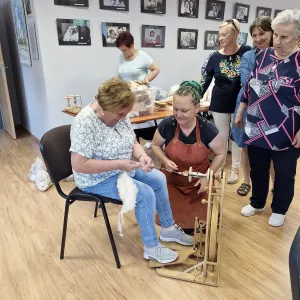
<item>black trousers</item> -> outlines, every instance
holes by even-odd
[[[286,213],[292,201],[294,194],[294,187],[297,164],[297,160],[299,156],[300,150],[296,148],[292,147],[290,149],[283,151],[275,151],[257,147],[255,146],[248,146],[248,152],[250,164],[250,174],[252,182],[252,195],[250,199],[252,206],[257,209],[262,208],[265,206],[269,190],[270,169],[271,161],[273,161],[275,172],[275,177],[273,201],[271,206],[273,213],[284,214]]]

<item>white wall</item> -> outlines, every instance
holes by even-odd
[[[72,118],[60,112],[65,105],[62,97],[71,94],[78,94],[82,96],[85,105],[92,101],[99,84],[109,77],[116,75],[119,50],[115,48],[102,48],[101,22],[119,22],[130,23],[131,32],[135,38],[135,45],[139,50],[141,43],[141,25],[166,25],[166,37],[165,48],[159,49],[142,48],[161,66],[161,73],[152,84],[168,90],[170,86],[186,79],[200,80],[201,66],[210,52],[203,50],[205,30],[218,30],[219,22],[204,19],[206,1],[200,0],[199,19],[181,18],[177,17],[178,0],[167,0],[167,15],[141,14],[140,9],[140,0],[130,0],[130,7],[129,12],[120,12],[103,10],[99,10],[99,0],[90,0],[90,8],[80,8],[57,6],[53,4],[54,0],[34,0],[40,46],[39,48],[42,61],[33,61],[33,69],[23,66],[25,88],[28,103],[30,123],[30,132],[40,138],[44,132],[53,127],[72,122]],[[56,29],[56,18],[86,19],[91,21],[91,28],[92,46],[59,46]],[[241,25],[242,31],[247,31],[250,24],[254,19],[256,8],[258,6],[272,7],[274,9],[299,8],[298,0],[275,1],[267,0],[254,0],[250,1],[238,1],[251,5],[249,23]],[[198,50],[177,50],[177,32],[178,28],[198,29]],[[226,1],[225,19],[232,18],[235,0]],[[43,71],[45,80],[45,87],[43,83]]]

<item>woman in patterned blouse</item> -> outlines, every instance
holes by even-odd
[[[226,21],[220,26],[219,33],[220,50],[213,53],[207,59],[202,68],[202,77],[201,82],[203,89],[202,98],[214,77],[215,81],[215,84],[212,91],[210,110],[212,113],[215,125],[219,131],[227,151],[230,124],[235,110],[236,103],[236,99],[240,90],[240,71],[241,59],[244,53],[252,49],[250,46],[239,45],[237,41],[240,30],[240,25],[238,21],[234,19],[231,19]],[[241,158],[241,150],[233,141],[232,146],[232,170],[226,183],[233,184],[237,182]]]
[[[118,78],[112,78],[99,87],[96,101],[83,108],[74,120],[71,129],[71,160],[75,181],[78,188],[85,192],[96,194],[115,199],[120,200],[118,189],[118,176],[123,172],[127,172],[132,179],[138,190],[136,198],[135,214],[139,225],[144,247],[144,258],[158,261],[164,263],[173,261],[179,256],[176,252],[162,245],[158,242],[154,219],[156,210],[159,216],[162,228],[159,239],[168,242],[175,242],[185,245],[193,245],[193,237],[185,234],[175,223],[170,206],[165,174],[153,168],[153,162],[144,149],[137,141],[129,119],[126,115],[132,110],[135,98],[127,83]]]
[[[300,10],[287,10],[279,13],[272,23],[273,32],[273,47],[262,50],[256,57],[255,67],[239,108],[235,122],[237,126],[241,126],[243,112],[247,106],[247,114],[245,128],[245,142],[248,148],[253,188],[249,204],[242,209],[241,214],[245,216],[251,216],[258,212],[264,211],[269,187],[269,180],[270,164],[272,159],[275,170],[275,179],[273,200],[271,205],[272,213],[268,223],[272,226],[280,226],[284,223],[285,217],[294,195],[294,187],[297,161],[300,151],[300,51],[298,47],[300,39]]]

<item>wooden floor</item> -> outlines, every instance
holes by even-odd
[[[240,212],[241,207],[248,203],[248,199],[236,195],[236,186],[227,186],[224,209],[222,244],[222,265],[220,286],[216,288],[159,277],[154,270],[148,268],[146,261],[142,257],[142,245],[137,224],[133,212],[125,216],[124,237],[117,235],[117,215],[121,206],[108,205],[107,208],[120,257],[122,267],[119,271],[115,265],[103,218],[100,212],[98,218],[93,218],[94,204],[77,202],[71,206],[65,256],[65,260],[59,260],[64,203],[53,187],[46,192],[39,192],[28,179],[28,172],[36,157],[40,155],[38,145],[28,134],[23,134],[19,140],[13,142],[4,131],[0,132],[0,300],[7,300],[90,299],[121,299],[137,300],[148,299],[221,299],[290,300],[291,296],[288,263],[288,256],[291,243],[300,223],[300,179],[298,174],[295,192],[295,198],[291,206],[284,226],[280,228],[273,228],[268,225],[268,219],[271,213],[269,200],[264,213],[249,218],[241,217]],[[65,191],[70,191],[75,183],[63,183]]]

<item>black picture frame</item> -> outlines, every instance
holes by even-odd
[[[188,50],[194,49],[192,50],[197,49],[198,35],[198,30],[194,29],[189,29],[179,28],[178,30],[177,45],[177,49],[190,49]]]
[[[247,45],[248,33],[246,32],[240,32],[238,36],[238,37],[237,41],[239,45]]]
[[[276,17],[278,13],[282,12],[284,10],[280,10],[276,9],[274,11],[274,19]]]
[[[257,7],[256,12],[256,17],[263,16],[267,16],[271,18],[272,10],[272,8],[261,7]]]
[[[199,4],[199,0],[178,0],[178,16],[181,17],[194,18],[198,18]]]
[[[164,48],[165,46],[165,34],[166,28],[165,26],[149,25],[142,25],[142,36],[141,47],[150,48]]]
[[[225,4],[226,4],[225,1],[211,0],[207,0],[206,7],[205,19],[221,21],[224,20]]]
[[[205,31],[204,44],[204,49],[207,50],[219,50],[219,32],[217,31]]]
[[[240,3],[236,3],[235,6],[233,18],[238,20],[241,23],[248,23],[249,18],[250,6],[251,5],[248,5]]]
[[[166,14],[166,0],[141,0],[141,11],[142,13],[161,14]],[[134,0],[136,1],[138,0]]]
[[[89,0],[54,0],[54,4],[56,5],[67,6],[86,7],[89,7]]]
[[[57,27],[58,39],[59,45],[76,46],[87,46],[91,45],[90,20],[72,19],[56,19]]]
[[[99,0],[100,9],[107,10],[124,11],[129,11],[129,0]]]
[[[126,31],[130,32],[130,24],[128,23],[115,23],[107,22],[103,22],[101,23],[102,35],[102,39],[103,47],[116,47],[116,40],[121,31]]]

